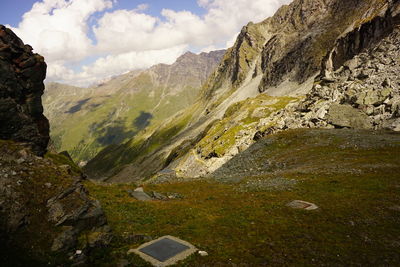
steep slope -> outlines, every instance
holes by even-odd
[[[199,89],[213,71],[223,55],[224,51],[215,51],[197,55],[189,52],[178,58],[174,64],[170,65],[160,64],[143,71],[134,71],[114,78],[95,87],[87,88],[79,88],[52,83],[47,85],[47,92],[44,97],[45,112],[51,123],[51,136],[57,149],[69,151],[72,157],[79,161],[86,161],[92,158],[100,150],[108,145],[120,143],[134,137],[147,128],[161,122],[178,111],[192,104],[196,99]]]
[[[383,38],[390,38],[383,41],[392,44],[392,57],[397,58],[397,33],[399,1],[363,0],[330,0],[322,1],[295,0],[288,6],[284,6],[272,17],[258,24],[251,23],[244,27],[233,47],[227,51],[220,65],[203,87],[200,100],[181,114],[171,119],[167,127],[158,129],[153,135],[139,143],[128,142],[122,146],[110,147],[98,154],[88,165],[86,169],[93,177],[113,176],[109,181],[124,182],[147,178],[165,168],[155,179],[171,176],[194,177],[206,175],[215,171],[235,155],[250,146],[256,139],[279,130],[302,127],[354,127],[354,125],[336,123],[328,118],[316,119],[314,115],[324,102],[344,104],[344,99],[337,96],[337,91],[333,87],[344,87],[338,84],[353,79],[354,84],[358,86],[358,94],[370,94],[371,88],[377,86],[372,92],[379,100],[368,104],[368,114],[361,115],[365,106],[354,103],[351,108],[339,106],[338,112],[333,104],[332,114],[339,113],[341,118],[355,115],[365,120],[367,116],[381,116],[382,123],[374,123],[374,129],[384,128],[388,120],[396,117],[394,111],[377,113],[371,112],[371,108],[375,110],[396,107],[398,91],[397,84],[398,78],[394,75],[386,78],[394,80],[390,86],[384,84],[381,78],[383,72],[396,73],[397,65],[392,61],[380,62],[381,72],[371,72],[377,65],[372,52]],[[347,67],[340,68],[347,60],[363,52],[367,54],[357,70],[349,79]],[[309,101],[312,97],[316,110],[301,107],[305,101]],[[358,75],[364,68],[364,63],[369,64],[369,75]],[[333,74],[337,71],[343,71],[343,77],[336,79]],[[320,111],[325,116],[330,104]],[[324,95],[331,86],[332,94]],[[384,102],[389,106],[378,107]],[[172,133],[167,129],[175,129]],[[384,87],[391,87],[388,91]]]
[[[44,88],[43,80],[46,74],[46,65],[42,56],[32,53],[32,48],[24,43],[10,30],[0,24],[0,174],[0,261],[2,266],[68,266],[86,263],[86,257],[96,249],[109,243],[111,236],[107,222],[99,202],[91,198],[82,183],[84,177],[80,169],[65,155],[46,153],[49,136],[49,124],[43,113],[41,98]],[[76,254],[77,248],[83,252]]]
[[[213,172],[235,155],[244,150],[261,137],[279,131],[298,128],[332,128],[381,129],[400,130],[400,121],[398,109],[400,102],[400,91],[398,74],[399,68],[398,60],[400,53],[399,44],[400,40],[399,15],[399,5],[396,4],[377,17],[371,18],[353,30],[346,33],[337,40],[323,61],[320,75],[315,79],[310,92],[303,97],[294,100],[280,111],[271,112],[271,103],[253,105],[266,97],[264,93],[254,99],[241,102],[230,107],[222,120],[211,129],[202,140],[196,144],[192,151],[173,166],[178,175],[190,177],[206,175]],[[254,108],[258,111],[264,110],[264,114],[257,118]],[[274,102],[284,98],[276,97]]]

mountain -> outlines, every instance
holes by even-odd
[[[86,159],[103,147],[84,168],[88,181],[66,152],[58,154],[47,152],[48,128],[40,128],[35,121],[45,121],[41,111],[40,96],[43,92],[44,64],[39,55],[32,54],[16,36],[2,26],[0,33],[0,68],[8,71],[1,72],[0,103],[9,103],[10,108],[0,114],[0,132],[5,133],[0,142],[0,261],[7,266],[148,266],[154,252],[165,252],[160,238],[175,236],[195,245],[198,251],[177,264],[187,266],[399,266],[400,175],[400,0],[294,0],[290,5],[284,6],[272,17],[256,24],[250,23],[242,29],[233,47],[227,50],[214,72],[206,80],[206,75],[198,76],[198,96],[186,101],[180,81],[192,76],[193,64],[179,64],[181,76],[165,75],[173,67],[162,65],[121,75],[92,88],[67,87],[57,84],[46,95],[50,116],[50,128],[60,132],[59,138],[53,133],[53,146],[60,146],[67,141],[85,144],[73,146],[74,158]],[[173,112],[150,112],[146,107],[162,110],[174,98]],[[30,129],[27,138],[23,125],[14,124],[22,117]],[[143,257],[138,251],[144,248],[151,253]],[[33,114],[29,108],[33,102],[38,109]],[[189,254],[186,249],[178,257]],[[198,57],[188,53],[184,57]]]
[[[200,88],[207,78],[214,70],[225,51],[215,51],[208,53],[202,53],[198,55],[188,52],[177,59],[173,65],[159,64],[146,70],[134,71],[113,78],[96,86],[88,88],[81,88],[55,83],[46,84],[46,92],[43,99],[46,115],[49,119],[51,124],[51,137],[57,150],[61,151],[67,150],[76,161],[88,161],[102,149],[109,145],[117,145],[143,134],[156,124],[161,124],[167,118],[195,102]]]
[[[91,198],[83,184],[84,176],[81,171],[70,159],[67,154],[56,154],[45,151],[49,140],[49,123],[43,112],[41,98],[44,88],[43,80],[46,74],[46,64],[42,56],[32,53],[32,47],[26,45],[9,29],[0,24],[0,172],[0,261],[3,266],[69,266],[73,264],[84,264],[86,256],[91,254],[110,242],[111,234],[106,218],[98,201]],[[78,256],[75,252],[78,248],[85,252]]]
[[[170,119],[141,140],[131,140],[121,145],[108,146],[89,162],[85,169],[94,179],[108,177],[108,181],[126,182],[152,178],[156,181],[165,177],[198,177],[210,175],[237,154],[245,150],[258,139],[275,132],[293,128],[337,128],[398,129],[398,85],[396,57],[398,52],[398,41],[399,1],[355,0],[348,1],[334,0],[295,0],[289,5],[281,7],[274,16],[258,24],[250,23],[242,29],[234,46],[227,51],[218,67],[201,90],[201,97],[194,104]]]

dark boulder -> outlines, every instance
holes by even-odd
[[[32,47],[23,43],[11,30],[0,24],[0,139],[7,140],[11,140],[28,143],[32,147],[32,151],[38,155],[42,155],[46,152],[46,148],[49,141],[49,124],[47,119],[43,114],[43,110],[41,98],[44,90],[44,81],[46,74],[46,64],[43,57],[37,54],[32,53]]]

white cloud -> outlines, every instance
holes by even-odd
[[[112,2],[107,0],[73,0],[69,1],[59,0],[43,0],[45,1],[35,3],[30,11],[24,14],[23,19],[17,28],[12,29],[26,42],[32,45],[34,49],[45,56],[46,60],[50,63],[60,61],[64,62],[79,61],[84,59],[90,52],[93,48],[92,42],[88,36],[88,27],[87,22],[90,16],[96,12],[112,7]]]
[[[81,72],[77,73],[59,64],[50,64],[48,70],[48,81],[57,81],[71,84],[72,80],[74,85],[81,86],[85,86],[97,83],[99,80],[116,75],[124,73],[129,70],[148,68],[156,64],[162,63],[167,64],[171,64],[182,54],[187,50],[187,46],[177,46],[166,49],[158,50],[152,50],[136,52],[136,51],[118,54],[119,55],[109,55],[98,59],[93,63],[83,67]]]
[[[241,27],[250,21],[258,22],[273,14],[280,5],[290,3],[292,0],[197,0],[198,5],[206,9],[205,16],[199,16],[188,11],[175,11],[168,9],[162,10],[160,17],[151,16],[144,13],[150,5],[144,3],[131,10],[119,10],[109,11],[101,15],[99,19],[91,16],[98,12],[104,12],[111,9],[115,0],[45,0],[35,4],[30,11],[25,14],[17,29],[13,29],[24,41],[32,45],[36,51],[44,55],[49,66],[48,79],[62,81],[73,84],[85,85],[112,75],[125,72],[137,68],[145,68],[158,63],[171,63],[188,48],[194,49],[198,51],[209,51],[213,49],[225,48],[232,45]],[[94,56],[100,57],[93,63],[82,67],[82,71],[78,73],[73,71],[68,67],[78,63],[86,58]],[[92,30],[95,37],[95,44],[89,37]],[[89,22],[94,20],[96,25],[90,30]]]

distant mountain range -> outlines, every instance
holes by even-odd
[[[102,149],[109,145],[118,145],[140,134],[146,134],[146,129],[150,128],[155,125],[163,124],[164,120],[195,102],[201,87],[220,61],[225,51],[224,50],[198,54],[188,52],[177,59],[173,65],[160,64],[145,70],[133,71],[123,75],[114,77],[107,81],[89,88],[80,88],[57,83],[47,83],[43,100],[45,114],[50,121],[51,127],[51,137],[55,148],[60,151],[67,150],[76,161],[83,162],[91,159]]]

